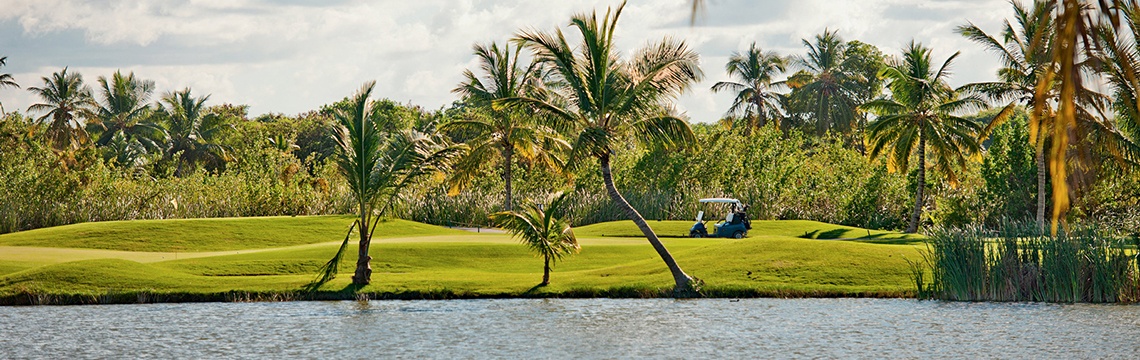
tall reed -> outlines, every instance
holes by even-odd
[[[1137,239],[1117,236],[1096,226],[1084,225],[1075,226],[1057,236],[1051,236],[1029,223],[1006,222],[998,231],[990,231],[980,227],[971,227],[956,229],[934,229],[928,249],[924,252],[922,261],[914,266],[914,278],[920,298],[962,301],[1034,301],[1070,303],[1079,302],[1116,303],[1140,301],[1140,283],[1138,278]],[[926,277],[926,269],[930,270],[930,276]]]

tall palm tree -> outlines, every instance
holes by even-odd
[[[167,135],[160,125],[153,121],[150,107],[148,102],[154,91],[154,81],[137,79],[133,72],[126,76],[117,70],[110,80],[103,76],[99,77],[101,101],[93,110],[88,119],[88,127],[100,132],[95,145],[104,146],[117,134],[122,133],[127,141],[137,141],[149,151],[157,151],[163,149]]]
[[[580,247],[568,221],[557,216],[566,202],[568,193],[560,193],[554,195],[548,204],[531,204],[523,207],[522,211],[511,211],[499,212],[491,215],[491,221],[518,238],[529,248],[543,257],[544,261],[543,279],[539,286],[548,286],[552,262],[557,261],[570,254],[578,252]]]
[[[797,57],[795,63],[804,70],[793,75],[787,80],[793,89],[791,96],[796,101],[805,105],[808,112],[813,116],[817,133],[821,134],[829,130],[847,133],[852,130],[856,119],[857,98],[864,85],[858,81],[860,74],[854,73],[849,66],[844,66],[846,45],[835,31],[826,30],[816,36],[813,43],[805,39],[801,40],[807,50],[807,57]]]
[[[926,184],[927,150],[933,151],[934,168],[945,174],[952,183],[957,182],[953,167],[964,168],[967,155],[978,151],[977,131],[981,130],[981,125],[955,115],[963,110],[985,106],[980,98],[972,96],[962,97],[947,84],[946,78],[950,75],[949,68],[957,53],[951,56],[937,69],[932,67],[931,50],[912,41],[904,50],[902,59],[893,60],[881,71],[880,76],[888,80],[891,97],[872,101],[862,106],[878,114],[878,118],[868,126],[871,148],[870,155],[872,159],[885,152],[893,168],[906,170],[911,156],[917,155],[917,183],[914,209],[906,232],[912,233],[916,232],[925,200],[924,191]]]
[[[170,144],[166,157],[171,158],[177,155],[175,177],[184,176],[184,166],[188,165],[192,166],[203,161],[223,162],[227,160],[229,147],[220,143],[222,135],[228,130],[232,129],[232,125],[226,123],[222,117],[207,113],[204,104],[211,96],[193,97],[190,89],[169,93],[162,98],[158,106],[162,124],[170,137]]]
[[[69,73],[66,67],[62,71],[53,73],[50,77],[42,77],[43,87],[30,87],[28,90],[37,95],[42,102],[31,105],[27,110],[45,113],[36,120],[42,123],[47,123],[47,135],[56,151],[77,150],[89,141],[88,133],[84,129],[78,118],[92,109],[95,105],[90,89],[83,82],[81,74],[75,73]]]
[[[358,258],[352,284],[362,286],[370,283],[371,273],[369,249],[373,233],[379,220],[402,190],[424,176],[445,171],[454,158],[461,154],[465,147],[445,145],[435,138],[414,130],[383,131],[386,121],[392,120],[381,116],[370,98],[375,85],[375,81],[364,84],[351,100],[348,108],[336,110],[334,114],[336,125],[333,135],[338,147],[334,157],[353,194],[359,218],[355,220],[353,226],[359,230]],[[337,254],[322,271],[327,275],[323,279],[329,279],[335,272],[349,237],[345,240]]]
[[[1050,132],[1051,147],[1048,161],[1053,193],[1053,208],[1051,230],[1054,236],[1070,206],[1068,179],[1069,174],[1067,154],[1071,144],[1093,143],[1097,141],[1083,141],[1081,133],[1070,134],[1087,115],[1080,110],[1078,105],[1088,92],[1083,85],[1086,74],[1085,59],[1096,58],[1098,45],[1090,40],[1096,37],[1098,32],[1116,32],[1129,8],[1137,6],[1137,0],[1106,0],[1091,2],[1080,0],[1044,0],[1054,6],[1056,19],[1052,42],[1056,45],[1051,64],[1040,79],[1035,96],[1033,111],[1038,117],[1046,113],[1051,87],[1058,87],[1056,110],[1047,128],[1030,126],[1030,138],[1035,139],[1046,131]],[[1135,85],[1137,74],[1133,72],[1121,74]],[[1121,138],[1114,136],[1107,139],[1120,144]],[[1140,109],[1140,101],[1134,105]],[[1104,127],[1101,121],[1096,127]]]
[[[993,100],[1009,101],[984,130],[980,140],[984,140],[993,130],[1011,117],[1018,105],[1035,106],[1035,96],[1040,79],[1052,64],[1053,50],[1052,35],[1055,30],[1052,16],[1055,4],[1047,1],[1036,1],[1030,9],[1015,1],[1011,1],[1015,15],[1016,27],[1006,20],[1000,35],[1001,41],[985,32],[972,23],[957,27],[958,33],[979,44],[998,55],[1003,65],[998,71],[999,81],[969,84],[964,89],[982,94]],[[1042,228],[1045,223],[1046,187],[1045,136],[1037,136],[1035,142],[1038,180],[1037,187],[1037,206],[1036,221]],[[1033,128],[1046,128],[1053,114],[1051,104],[1047,101],[1042,112],[1031,112],[1028,120]],[[1058,93],[1049,88],[1049,101],[1054,101]]]
[[[526,106],[549,117],[561,129],[576,132],[570,163],[575,163],[586,157],[597,159],[608,195],[615,203],[640,229],[670,270],[675,282],[674,295],[679,296],[694,296],[700,284],[683,271],[639,212],[626,201],[614,184],[611,160],[615,153],[628,148],[628,144],[653,144],[669,148],[682,147],[695,142],[693,133],[687,122],[671,112],[666,103],[702,77],[699,67],[699,56],[683,42],[668,38],[648,45],[624,59],[615,47],[614,32],[625,2],[614,11],[610,9],[599,22],[598,13],[574,15],[569,24],[581,34],[582,44],[573,48],[559,29],[553,33],[525,31],[518,34],[518,40],[531,50],[536,60],[551,67],[555,78],[562,84],[565,101],[559,102],[530,97],[513,98],[498,102],[504,106]]]
[[[471,136],[467,143],[471,151],[456,166],[456,170],[449,180],[452,184],[450,194],[455,195],[472,180],[484,166],[498,166],[505,184],[503,206],[504,211],[512,210],[512,168],[517,156],[529,162],[557,170],[561,168],[563,162],[553,153],[570,147],[552,128],[539,124],[536,118],[519,109],[495,108],[491,105],[497,100],[532,95],[539,91],[542,73],[538,64],[523,65],[519,63],[521,47],[512,48],[509,44],[501,48],[493,43],[488,46],[478,44],[474,45],[474,53],[480,61],[480,76],[467,69],[464,74],[465,80],[453,91],[475,104],[488,116],[475,116],[445,124],[440,130],[457,130],[468,131]]]
[[[1109,84],[1113,90],[1113,109],[1118,116],[1120,129],[1128,134],[1126,141],[1120,141],[1123,136],[1105,136],[1107,141],[1101,142],[1110,145],[1110,153],[1129,160],[1134,163],[1140,160],[1140,155],[1135,146],[1140,139],[1140,76],[1136,75],[1140,68],[1140,49],[1136,48],[1140,37],[1140,4],[1127,4],[1121,8],[1122,26],[1125,31],[1115,31],[1110,27],[1102,27],[1096,32],[1102,51],[1098,59]]]
[[[0,88],[8,87],[17,88],[21,88],[14,80],[11,74],[0,73]],[[0,57],[0,67],[5,66],[7,57]],[[0,117],[2,117],[5,113],[2,102],[0,102]]]
[[[773,81],[774,76],[786,71],[786,60],[773,51],[765,52],[753,42],[746,53],[734,52],[725,67],[726,72],[740,82],[724,81],[714,84],[711,89],[715,92],[727,91],[734,92],[736,96],[726,116],[740,116],[747,121],[745,129],[745,135],[749,135],[753,129],[761,127],[771,121],[779,128],[780,110],[780,95],[771,90],[785,85],[785,81]]]

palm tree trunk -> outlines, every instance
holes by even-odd
[[[370,284],[370,278],[372,271],[370,264],[371,256],[369,255],[370,241],[370,235],[368,219],[362,215],[359,228],[360,237],[358,249],[358,257],[357,266],[352,280],[353,284],[361,286]]]
[[[631,220],[636,224],[668,267],[675,281],[674,295],[679,297],[688,296],[695,296],[697,283],[682,270],[643,217],[628,202],[618,191],[613,181],[612,172],[608,155],[599,158],[603,178],[608,194],[611,198],[626,215]]]
[[[183,176],[183,157],[179,156],[177,160],[177,164],[176,169],[173,175],[178,178],[184,177]]]
[[[919,133],[918,160],[918,181],[916,189],[916,195],[915,206],[913,210],[906,233],[916,233],[924,202],[925,174],[925,135],[920,128]]]
[[[539,286],[545,286],[549,284],[549,277],[551,269],[550,264],[550,255],[544,255],[544,273],[542,282]]]
[[[1044,146],[1044,136],[1039,135],[1036,147],[1037,184],[1037,199],[1036,220],[1039,230],[1043,230],[1045,226],[1046,184],[1046,170]]]
[[[502,177],[505,183],[505,193],[503,206],[504,210],[502,211],[512,211],[512,172],[513,152],[509,144],[507,144],[503,151],[504,165]]]

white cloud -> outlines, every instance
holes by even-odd
[[[549,31],[566,25],[571,14],[617,5],[617,0],[543,1],[444,0],[424,1],[329,1],[192,0],[187,2],[128,0],[9,0],[0,14],[0,28],[19,31],[0,31],[0,44],[6,44],[0,54],[9,56],[9,65],[0,70],[11,73],[23,87],[38,85],[39,78],[68,65],[84,74],[89,82],[118,68],[155,81],[163,92],[190,86],[198,93],[212,93],[211,103],[249,103],[253,113],[306,111],[347,96],[367,80],[378,80],[378,95],[435,109],[450,103],[463,69],[472,65],[471,43],[504,42],[521,29]],[[801,54],[800,39],[810,37],[826,28],[839,29],[844,37],[877,45],[891,55],[912,38],[935,48],[937,57],[944,58],[957,49],[964,51],[957,68],[958,80],[976,81],[991,78],[996,63],[992,57],[951,31],[968,19],[993,32],[1010,7],[1003,1],[950,1],[926,2],[918,0],[856,1],[807,0],[794,2],[774,1],[711,0],[700,24],[688,26],[687,0],[629,2],[617,33],[620,48],[629,50],[666,35],[685,39],[702,53],[706,79],[678,101],[695,121],[716,121],[732,101],[731,94],[712,94],[708,89],[715,81],[727,80],[722,67],[730,52],[744,48],[753,41],[784,54]],[[25,90],[3,89],[0,96],[7,110],[26,108],[34,99]]]

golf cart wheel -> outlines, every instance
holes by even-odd
[[[690,235],[691,238],[702,238],[702,235],[698,232],[691,232]]]
[[[737,231],[733,233],[733,238],[737,239],[741,239],[744,237],[744,233],[741,231]]]

